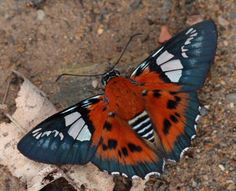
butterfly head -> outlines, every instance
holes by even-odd
[[[120,72],[117,70],[113,69],[109,71],[104,74],[103,73],[102,80],[101,81],[103,85],[106,85],[108,81],[112,78],[119,76],[120,76]]]

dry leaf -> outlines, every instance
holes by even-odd
[[[161,27],[161,30],[159,38],[159,43],[161,43],[161,44],[167,41],[172,38],[172,35],[169,33],[168,26],[164,25]]]
[[[66,178],[70,183],[74,187],[78,190],[82,184],[88,190],[94,191],[97,190],[112,190],[114,184],[111,176],[99,170],[92,164],[88,164],[83,166],[77,165],[69,166],[65,166],[67,172],[66,172],[55,166],[35,162],[28,159],[17,151],[16,145],[22,136],[36,125],[42,120],[56,112],[55,108],[49,101],[43,92],[33,85],[30,81],[23,77],[24,81],[21,86],[20,90],[16,99],[16,112],[11,116],[9,116],[12,122],[10,123],[0,123],[0,149],[2,153],[0,157],[0,164],[6,166],[14,176],[20,179],[27,184],[27,190],[38,191],[50,182],[45,180],[45,177],[49,174],[53,175],[51,181],[61,177]],[[22,76],[16,72],[16,74]]]

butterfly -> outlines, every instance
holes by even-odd
[[[179,161],[184,151],[191,145],[191,140],[196,136],[196,122],[200,114],[200,105],[197,94],[197,90],[202,87],[215,55],[217,40],[217,31],[214,22],[210,20],[206,20],[182,31],[157,49],[135,69],[129,78],[122,77],[116,69],[112,69],[103,75],[102,81],[105,86],[104,94],[95,96],[84,100],[44,120],[21,139],[17,146],[20,152],[27,157],[35,161],[52,164],[78,164],[82,165],[91,162],[99,168],[112,174],[119,174],[130,178],[139,177],[143,178],[151,174],[159,174],[163,172],[166,160]]]

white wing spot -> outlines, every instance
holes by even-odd
[[[184,154],[188,149],[189,151],[189,147],[187,147],[184,149],[183,150],[180,155],[180,158],[182,158]]]
[[[64,136],[60,131],[59,135],[61,140],[65,139],[64,138]]]
[[[192,34],[189,36],[191,37],[197,36],[198,33],[197,32]]]
[[[183,66],[180,61],[181,60],[177,60],[176,58],[176,60],[172,60],[168,62],[167,62],[164,64],[160,66],[162,70],[162,71],[166,71],[175,70],[182,69],[183,67]]]
[[[59,133],[59,131],[55,130],[53,130],[52,133],[54,133],[54,137],[56,137]]]
[[[68,131],[68,134],[74,138],[75,140],[76,138],[78,135],[78,134],[83,126],[84,126],[85,122],[82,118],[80,119],[73,124]]]
[[[89,141],[91,138],[91,134],[89,130],[87,125],[85,125],[81,131],[76,139],[76,140],[83,141]]]
[[[151,131],[142,136],[143,137],[145,138],[152,134],[153,134],[154,131],[152,129]]]
[[[117,172],[111,172],[112,175],[119,175],[121,173]]]
[[[182,46],[181,49],[182,52],[185,52],[189,50],[184,48],[186,47]]]
[[[150,118],[148,118],[146,119],[135,126],[133,126],[133,129],[136,130],[137,129],[144,124],[149,121],[150,121]],[[132,123],[128,124],[131,125],[132,125]]]
[[[199,120],[201,116],[199,115],[198,114],[195,120],[195,122],[199,122],[197,121]]]
[[[160,173],[156,172],[152,172],[148,173],[145,177],[145,181],[146,180],[152,175],[156,175],[160,176]]]
[[[33,131],[32,132],[33,134],[41,130],[43,128],[38,128]]]
[[[147,112],[144,110],[143,112],[134,118],[128,121],[128,124],[131,125],[132,124],[137,120],[142,117],[147,115]]]
[[[49,136],[51,133],[51,131],[47,131],[43,132],[41,137],[46,136],[44,135]]]
[[[191,138],[192,141],[196,136],[197,135],[192,135]]]
[[[150,127],[153,125],[151,124],[149,124],[149,125],[142,129],[138,131],[139,134],[142,133]],[[150,120],[149,117],[148,119]]]
[[[190,37],[185,41],[184,45],[186,45],[191,44],[191,40],[195,39],[192,37]]]
[[[34,138],[39,139],[41,137],[42,133],[40,133]]]
[[[134,175],[133,174],[132,179],[139,179],[140,177],[136,175]]]
[[[188,58],[188,57],[185,51],[184,53],[183,51],[182,55],[184,58]]]
[[[181,48],[182,53],[181,51],[181,53],[182,57],[187,58],[188,58],[187,51],[189,50],[185,48],[185,46],[191,44],[191,42],[194,38],[195,37],[199,34],[196,32],[196,29],[191,28],[184,34],[191,36],[188,38],[187,39],[184,43],[184,44]]]
[[[33,137],[35,137],[40,133],[38,132],[37,132],[33,134]]]
[[[80,141],[89,140],[90,140],[91,136],[91,134],[89,130],[87,125],[85,125],[85,121],[81,118],[73,124],[68,131],[68,134],[75,139]]]
[[[77,112],[74,112],[70,114],[65,116],[64,119],[65,117],[65,125],[68,126],[75,122],[78,118],[79,119],[80,116],[81,118],[81,114]]]
[[[172,57],[173,59],[174,55],[169,53],[168,51],[164,51],[156,60],[157,65],[160,65],[167,61],[169,61]]]
[[[124,173],[122,173],[122,177],[123,176],[127,178],[129,177]]]
[[[196,32],[196,29],[195,29],[191,31],[190,34],[192,34]]]
[[[182,70],[175,70],[177,71],[173,71],[167,72],[165,73],[169,79],[173,82],[179,82],[180,77],[181,79],[182,74]]]
[[[193,28],[190,28],[185,34],[188,35],[192,30],[193,32]]]

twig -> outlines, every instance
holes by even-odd
[[[9,79],[7,84],[7,88],[4,95],[2,102],[2,105],[4,105],[6,101],[9,91],[9,88],[11,83],[11,79]]]
[[[10,114],[6,113],[3,114],[18,128],[23,132],[21,133],[25,133],[28,131],[20,125]]]

